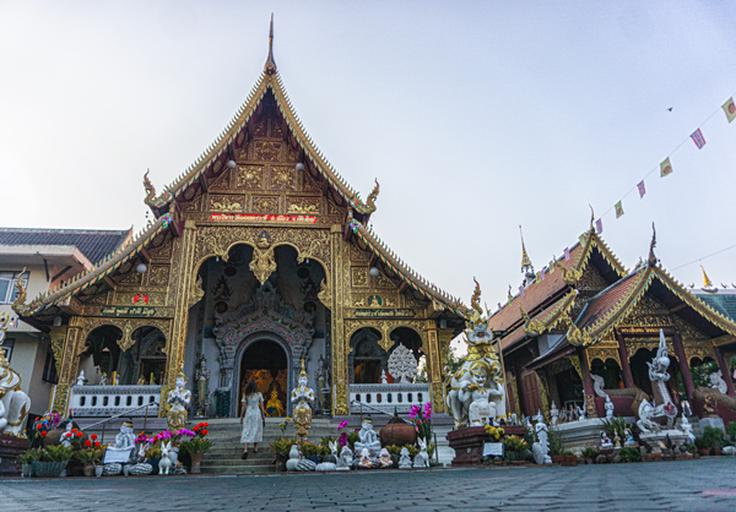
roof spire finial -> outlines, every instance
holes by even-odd
[[[711,290],[714,288],[711,280],[705,270],[703,265],[701,263],[700,267],[702,272],[703,282],[703,289],[706,290]]]
[[[649,250],[648,261],[649,266],[654,266],[658,263],[658,259],[654,253],[654,249],[656,246],[657,241],[656,240],[656,230],[654,222],[652,222],[652,238],[650,242],[650,246]]]
[[[264,66],[264,73],[271,75],[278,73],[277,68],[273,55],[273,13],[271,13],[269,33],[269,37],[268,54],[266,62]]]
[[[523,229],[521,225],[519,225],[519,229],[520,233],[522,254],[521,259],[521,271],[524,278],[523,283],[523,287],[529,284],[535,279],[535,273],[533,265],[529,256],[526,249],[523,234]]]
[[[589,231],[594,231],[595,215],[594,210],[591,204],[589,203],[590,212]]]

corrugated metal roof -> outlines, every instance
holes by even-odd
[[[131,235],[131,230],[103,230],[69,229],[25,228],[0,228],[0,245],[75,245],[90,262],[97,263],[116,248]]]

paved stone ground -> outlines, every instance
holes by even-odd
[[[734,510],[736,506],[736,458],[721,457],[691,461],[564,467],[501,467],[453,470],[352,472],[348,474],[326,474],[220,477],[209,476],[88,479],[80,478],[41,480],[0,480],[0,511],[112,511],[214,511],[237,510],[260,511],[293,511],[316,510],[355,512],[463,510],[618,510],[630,512],[642,510]]]

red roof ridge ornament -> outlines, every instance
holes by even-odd
[[[267,59],[264,65],[264,73],[268,75],[274,75],[278,73],[277,67],[274,59],[273,52],[273,13],[271,13],[269,33],[268,54]]]

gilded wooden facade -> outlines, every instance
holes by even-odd
[[[184,367],[191,308],[204,297],[200,273],[203,264],[213,258],[226,261],[232,248],[241,244],[253,248],[250,269],[262,285],[276,269],[274,250],[287,245],[296,251],[298,261],[316,261],[325,273],[318,297],[330,312],[332,350],[333,414],[348,414],[348,361],[351,337],[360,327],[373,327],[382,334],[381,347],[391,349],[390,332],[399,327],[408,327],[420,335],[436,410],[444,410],[443,354],[451,337],[464,327],[464,305],[415,273],[366,227],[378,195],[378,183],[365,202],[343,181],[306,134],[291,107],[271,54],[256,87],[224,132],[197,161],[159,196],[146,174],[145,178],[146,200],[156,218],[130,246],[122,247],[95,268],[28,304],[16,304],[20,313],[32,323],[50,332],[60,376],[52,404],[57,411],[65,408],[69,390],[79,370],[79,358],[93,329],[111,324],[123,332],[118,344],[124,352],[133,346],[132,333],[140,327],[157,327],[165,338],[166,368],[162,394],[174,384],[175,377]]]

